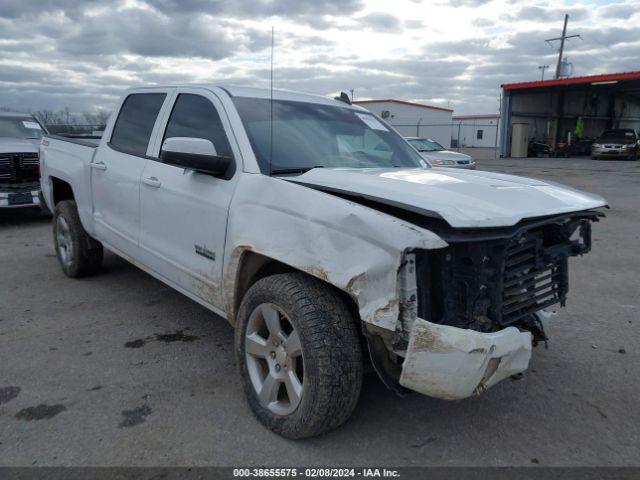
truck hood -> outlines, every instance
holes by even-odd
[[[40,139],[21,139],[4,137],[0,137],[0,153],[31,153],[38,152],[39,145],[40,143]]]
[[[458,228],[472,228],[512,226],[524,219],[585,210],[605,206],[607,202],[600,196],[584,192],[556,183],[503,174],[480,171],[462,171],[443,169],[340,169],[316,168],[296,177],[283,177],[287,180],[321,190],[360,197],[429,216],[443,218],[450,226]]]
[[[452,160],[456,161],[465,160],[472,160],[472,157],[468,155],[456,152],[445,150],[437,151],[419,152],[422,157],[429,161],[438,159],[443,160]]]

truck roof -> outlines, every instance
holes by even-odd
[[[225,91],[229,96],[234,97],[265,98],[264,99],[271,98],[271,91],[269,88],[249,87],[224,85],[204,84],[182,84],[178,85],[171,85],[143,87],[143,88],[156,89],[182,87],[203,88],[211,90],[219,88]],[[328,97],[282,89],[273,89],[273,100],[286,100],[337,106],[352,108],[361,111],[367,111],[356,105],[349,105],[343,102]],[[133,88],[130,90],[140,90],[140,88]]]

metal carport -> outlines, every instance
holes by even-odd
[[[610,128],[632,128],[637,131],[640,127],[640,71],[632,72],[618,73],[507,84],[502,85],[503,94],[501,107],[500,146],[500,156],[511,156],[512,126],[517,123],[528,124],[529,138],[547,143],[554,149],[562,142],[566,142],[570,132],[574,132],[579,118],[584,122],[584,139],[595,138],[604,130]]]

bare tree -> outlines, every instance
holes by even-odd
[[[42,124],[49,125],[53,124],[62,123],[60,115],[52,110],[42,109],[43,110],[35,111],[31,112],[32,115],[39,120]]]

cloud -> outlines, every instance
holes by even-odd
[[[404,22],[404,26],[409,29],[417,29],[424,28],[425,24],[420,20],[410,19],[412,20],[405,20]]]
[[[48,0],[46,4],[38,0],[3,0],[0,4],[0,17],[15,19],[22,17],[36,15],[46,10],[50,12],[60,11],[64,11],[71,17],[87,8],[102,3],[98,0],[82,0],[82,3],[75,0]]]
[[[398,32],[402,30],[402,23],[396,16],[383,12],[373,12],[359,18],[360,26],[379,32]]]
[[[521,8],[514,12],[503,16],[504,21],[551,22],[556,22],[561,26],[565,14],[569,14],[570,18],[572,22],[586,19],[589,15],[589,10],[584,7],[567,7],[559,5],[550,6],[530,5]]]
[[[640,7],[639,3],[632,4],[631,2],[626,4],[615,4],[603,6],[598,9],[598,13],[604,18],[609,18],[616,19],[627,20],[638,12]]]
[[[472,20],[471,24],[478,27],[489,27],[495,25],[496,21],[492,19],[479,17]]]
[[[295,16],[311,14],[316,15],[328,14],[333,15],[349,14],[361,9],[363,5],[361,0],[280,0],[276,1],[268,0],[235,0],[231,1],[221,0],[147,0],[148,4],[160,11],[167,13],[203,13],[213,15],[229,15],[237,17],[256,16]]]
[[[490,2],[492,0],[450,0],[450,5],[454,7],[476,7],[481,6]]]
[[[116,12],[108,11],[100,15],[87,17],[59,39],[57,50],[65,54],[82,55],[99,55],[132,54],[155,57],[164,56],[168,57],[177,56],[222,59],[235,53],[239,44],[229,30],[218,23],[213,18],[206,16],[166,16],[147,9],[127,8]]]
[[[577,75],[638,69],[640,31],[633,22],[624,22],[639,9],[637,0],[592,7],[572,0],[542,1],[524,4],[510,0],[458,0],[434,2],[396,0],[384,11],[377,0],[92,0],[51,0],[45,3],[32,0],[2,0],[0,8],[0,105],[24,109],[57,109],[68,105],[73,111],[113,106],[123,89],[139,84],[206,83],[268,86],[272,24],[276,28],[275,74],[276,86],[324,95],[354,89],[356,98],[395,97],[447,106],[448,100],[458,113],[496,112],[500,84],[539,78],[538,65],[555,65],[557,45],[550,46],[543,40],[560,35],[564,13],[570,13],[569,33],[583,36],[569,41],[564,49]]]

